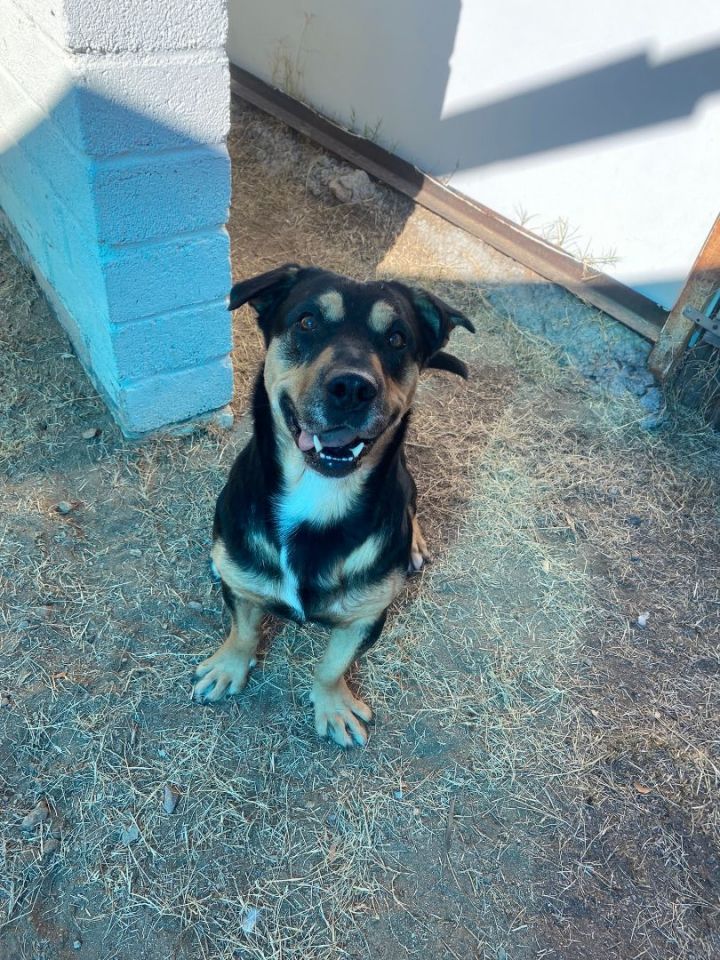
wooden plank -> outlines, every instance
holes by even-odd
[[[703,311],[709,298],[716,289],[720,288],[720,216],[718,216],[696,260],[676,303],[670,313],[648,361],[651,371],[663,382],[671,378],[677,370],[696,324],[682,313],[687,306]]]
[[[383,148],[338,126],[316,112],[231,63],[232,90],[235,95],[263,110],[337,155],[411,198],[416,202],[531,269],[544,278],[566,288],[584,301],[600,309],[652,342],[657,340],[668,315],[660,306],[606,274],[589,268],[564,251],[521,227],[494,211],[449,188]]]

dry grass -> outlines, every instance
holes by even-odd
[[[471,256],[451,241],[453,230],[383,190],[376,200],[353,208],[331,202],[324,188],[332,161],[250,110],[235,117],[236,212],[231,223],[237,277],[294,258],[355,274],[424,277],[475,317],[480,333],[457,341],[474,374],[468,386],[441,374],[426,378],[408,450],[420,489],[420,512],[436,560],[397,605],[383,638],[354,675],[378,715],[366,751],[344,754],[314,738],[307,694],[323,632],[272,623],[265,656],[243,695],[209,710],[189,703],[191,668],[222,635],[221,602],[206,573],[213,502],[249,427],[243,418],[231,436],[211,430],[135,444],[122,440],[74,362],[28,276],[0,246],[0,338],[3,343],[0,520],[4,637],[0,648],[2,840],[0,851],[0,955],[22,958],[262,958],[415,957],[710,958],[718,954],[718,518],[719,442],[699,422],[679,414],[661,435],[638,430],[639,406],[589,390],[552,352],[488,310]],[[247,314],[236,329],[237,413],[243,410],[261,344]],[[25,835],[19,823],[41,798],[49,804],[49,819]],[[166,783],[182,794],[174,814],[162,809]],[[88,425],[103,428],[98,440],[81,439]],[[60,499],[74,504],[65,517],[53,509]]]

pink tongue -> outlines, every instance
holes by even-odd
[[[357,433],[351,428],[346,427],[327,431],[320,435],[320,439],[323,445],[332,448],[342,447],[346,445],[357,438]]]
[[[302,429],[297,439],[297,444],[300,450],[305,452],[314,449],[314,443],[311,435]]]
[[[350,428],[338,428],[333,430],[327,431],[320,435],[320,441],[324,447],[335,448],[341,447],[356,439],[357,433]],[[297,439],[297,444],[301,451],[308,451],[314,448],[313,436],[302,429]]]

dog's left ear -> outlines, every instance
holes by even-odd
[[[470,332],[475,333],[475,326],[463,313],[428,291],[418,288],[407,288],[427,346],[424,367],[446,370],[467,379],[469,370],[464,362],[442,350],[447,343],[452,332],[457,326],[461,326]]]

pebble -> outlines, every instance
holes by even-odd
[[[73,943],[73,949],[78,950],[80,950],[82,946],[82,942],[79,940],[75,940]]]
[[[132,824],[130,827],[122,829],[120,836],[121,842],[126,845],[136,842],[140,837],[140,832],[136,824]]]
[[[73,509],[73,505],[69,502],[64,500],[57,503],[55,507],[56,511],[62,515],[68,515]]]
[[[179,789],[175,784],[170,783],[165,785],[163,793],[163,808],[166,813],[173,814],[181,797],[181,793]]]
[[[637,624],[642,628],[646,628],[650,617],[650,612],[643,612],[638,615],[637,620]]]
[[[93,427],[83,431],[82,436],[83,440],[90,440],[100,436],[102,431],[98,427]]]
[[[222,410],[217,412],[214,418],[214,421],[217,427],[221,429],[227,430],[231,429],[234,423],[234,416],[231,410]]]
[[[202,605],[200,602],[193,600],[194,601],[189,601],[188,606],[190,609],[197,610],[202,610]]]
[[[44,799],[39,801],[33,809],[26,815],[21,824],[21,830],[26,831],[30,831],[40,824],[47,820],[49,813],[48,803]]]

